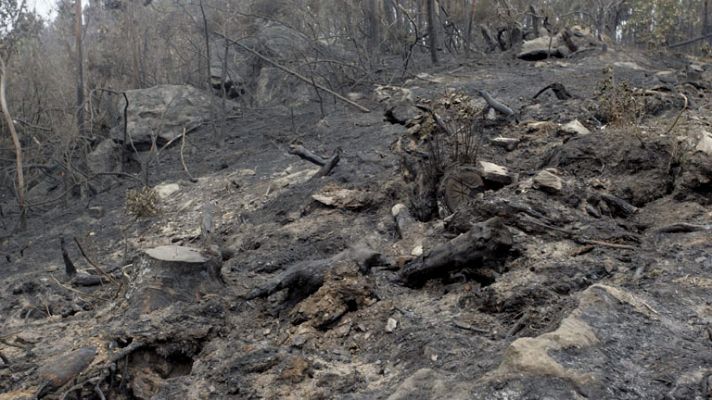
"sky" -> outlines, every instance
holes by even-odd
[[[37,13],[44,18],[47,19],[51,18],[54,11],[55,5],[55,0],[27,0],[28,9],[32,10],[36,10]]]

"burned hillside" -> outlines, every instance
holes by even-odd
[[[525,25],[509,17],[471,32],[472,42],[449,40],[447,24],[441,28],[438,64],[431,64],[427,35],[417,40],[405,58],[382,52],[380,60],[365,61],[369,51],[363,48],[361,64],[345,64],[355,50],[327,40],[314,42],[306,31],[275,22],[250,25],[247,40],[231,36],[227,29],[209,35],[213,50],[200,85],[173,82],[105,90],[100,104],[89,107],[96,137],[60,157],[50,145],[28,155],[25,209],[18,207],[17,175],[8,174],[0,201],[0,399],[531,399],[638,399],[642,398],[705,399],[711,396],[712,356],[712,120],[709,114],[712,65],[705,56],[642,50],[616,42],[598,29],[546,18],[546,12],[533,6]],[[33,150],[31,130],[18,121],[20,144]],[[6,171],[15,171],[12,146],[1,152]],[[122,12],[123,1],[105,12]],[[266,3],[250,12],[269,12]]]

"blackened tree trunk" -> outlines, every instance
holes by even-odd
[[[438,64],[437,43],[437,30],[435,26],[435,0],[427,0],[427,16],[429,45],[430,47],[431,60],[433,64]]]
[[[371,51],[372,55],[376,56],[381,42],[380,33],[379,3],[377,0],[376,0],[368,0],[367,3],[366,17],[367,21],[367,33],[368,37],[367,40],[369,51]]]
[[[709,4],[710,0],[705,0],[704,2],[703,13],[703,22],[702,35],[709,35],[712,31],[712,27],[710,26],[709,15]],[[709,42],[712,46],[712,37],[708,37],[708,44]]]
[[[75,35],[77,63],[77,81],[76,92],[77,100],[76,109],[77,125],[81,141],[86,137],[85,132],[85,108],[84,85],[83,55],[82,34],[82,5],[81,0],[75,0]]]

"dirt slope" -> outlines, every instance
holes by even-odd
[[[433,399],[446,398],[519,399],[542,398],[569,399],[709,398],[712,369],[712,264],[711,159],[703,131],[709,128],[709,90],[683,82],[663,89],[659,76],[680,75],[682,66],[614,51],[579,59],[534,63],[512,60],[508,55],[474,64],[444,67],[404,82],[413,102],[376,101],[371,92],[364,101],[374,111],[366,114],[331,103],[323,119],[316,104],[291,114],[279,109],[253,110],[234,122],[223,142],[208,127],[190,135],[185,160],[198,182],[188,181],[181,167],[178,147],[165,150],[150,180],[164,190],[177,183],[177,190],[164,192],[158,216],[140,219],[127,216],[123,201],[130,184],[125,182],[92,200],[31,218],[28,232],[4,239],[0,250],[9,257],[0,261],[0,354],[0,399],[27,398],[43,388],[50,398],[59,398],[76,382],[75,398],[99,398],[99,391],[116,399],[305,399]],[[482,121],[476,159],[507,167],[513,183],[489,186],[447,213],[440,204],[433,217],[399,233],[392,212],[397,203],[416,209],[428,163],[408,165],[432,143],[412,126],[428,119],[428,112],[411,105],[424,99],[436,111],[448,93],[470,94],[476,107],[483,106],[475,92],[483,88],[517,111],[517,121],[500,117]],[[403,285],[400,268],[493,216],[502,220],[512,236],[512,249],[497,259],[463,267],[420,285]],[[199,237],[203,204],[214,201],[214,242],[222,254],[205,253],[220,268],[219,279],[206,287],[207,275],[157,265],[143,251],[159,245],[203,246]],[[77,238],[98,265],[119,267],[112,281],[98,287],[77,287],[66,281],[58,237]],[[597,92],[610,65],[617,84],[626,80],[635,90],[613,100],[635,96],[641,115],[628,123],[610,124],[600,118],[607,101]],[[316,287],[308,278],[264,298],[247,299],[254,288],[265,287],[296,267],[324,266]],[[289,153],[293,141],[325,157],[341,147],[341,160],[328,177],[309,179],[320,168]],[[533,101],[531,97],[552,81],[562,83],[576,98],[561,101],[548,92]],[[365,269],[363,257],[348,249],[373,249],[382,256]],[[578,135],[559,126],[578,119],[591,133]],[[545,169],[558,179],[559,188],[542,187],[540,173]],[[383,115],[394,104],[404,112],[404,126]],[[72,244],[68,252],[80,269],[91,269]],[[516,138],[516,146],[499,146],[491,138]],[[163,273],[178,281],[169,287],[153,275]],[[102,207],[103,216],[88,212],[91,206]]]

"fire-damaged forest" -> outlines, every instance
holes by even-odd
[[[0,10],[0,399],[522,399],[712,399],[712,12],[709,0],[2,0]]]

